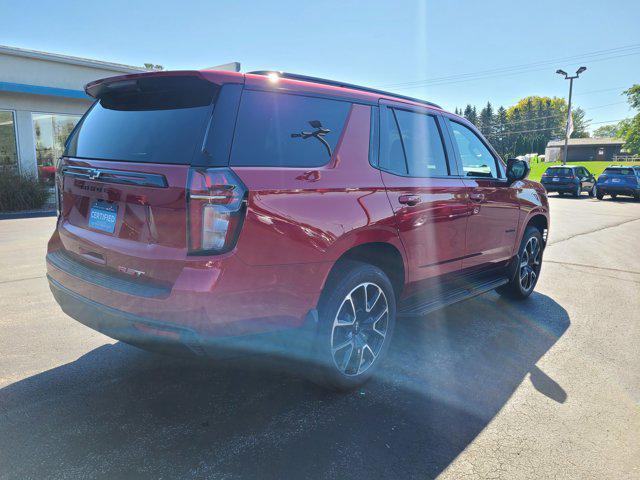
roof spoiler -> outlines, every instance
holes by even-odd
[[[200,71],[157,71],[111,77],[101,79],[88,83],[85,87],[85,92],[90,96],[97,99],[108,93],[117,92],[135,91],[139,90],[138,79],[165,77],[196,77],[208,81],[211,79],[205,78]]]

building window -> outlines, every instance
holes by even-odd
[[[12,111],[4,111],[0,110],[0,173],[7,171],[18,171],[18,162],[17,151],[16,134],[14,116]]]
[[[35,139],[36,156],[38,169],[38,175],[41,181],[53,185],[54,179],[56,160],[63,154],[66,140],[69,135],[81,117],[78,115],[67,115],[40,113],[32,113],[32,117]]]

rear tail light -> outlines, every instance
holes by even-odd
[[[56,162],[56,166],[55,170],[54,179],[55,195],[57,216],[59,217],[62,213],[62,201],[63,179],[62,172],[61,168],[62,158],[61,156]]]
[[[226,252],[234,248],[244,219],[247,189],[241,181],[230,169],[224,168],[191,168],[187,187],[188,193],[188,229],[189,253],[195,255],[218,254]]]

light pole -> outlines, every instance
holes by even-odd
[[[564,76],[564,78],[569,80],[570,84],[568,102],[568,106],[567,121],[565,131],[565,139],[563,152],[562,165],[565,165],[567,160],[568,146],[569,130],[569,126],[571,118],[572,89],[573,81],[574,79],[578,78],[580,74],[587,70],[587,67],[581,66],[576,72],[575,76],[570,76],[564,71],[560,69],[557,70],[556,73]]]

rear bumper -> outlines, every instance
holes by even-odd
[[[577,184],[560,184],[546,183],[542,183],[547,192],[573,192],[576,190]]]
[[[629,196],[640,195],[640,188],[636,188],[623,186],[603,185],[597,185],[597,189],[599,193],[607,195],[608,194],[626,195]]]
[[[238,336],[218,337],[208,336],[181,325],[159,321],[134,314],[101,304],[70,290],[48,275],[49,285],[55,299],[65,313],[79,322],[112,338],[143,347],[147,346],[171,353],[184,353],[216,357],[227,354],[246,353],[269,353],[288,357],[292,356],[309,358],[317,328],[317,314],[315,310],[310,310],[301,327],[258,334]]]
[[[172,284],[157,282],[114,272],[112,268],[97,266],[75,254],[50,243],[47,259],[47,273],[50,279],[70,291],[93,302],[134,316],[184,328],[205,337],[233,337],[272,332],[302,327],[309,311],[316,308],[323,282],[330,265],[318,264],[264,266],[251,266],[244,263],[235,255],[212,259],[185,260],[182,268]],[[161,258],[155,263],[162,265]]]

